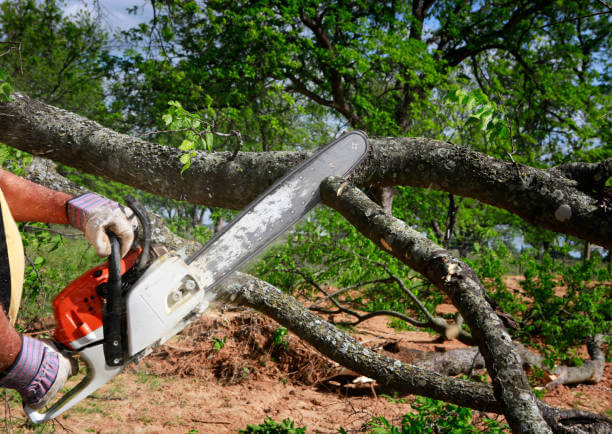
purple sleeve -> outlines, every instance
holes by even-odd
[[[115,209],[119,207],[118,203],[93,193],[86,193],[69,199],[66,204],[67,217],[70,224],[74,227],[84,231],[87,218],[92,211],[102,206],[106,206]]]

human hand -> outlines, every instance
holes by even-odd
[[[121,258],[129,251],[134,239],[134,230],[137,224],[133,215],[129,219],[118,203],[92,193],[87,193],[67,200],[67,216],[71,225],[83,231],[96,250],[99,256],[109,256],[111,252],[110,241],[106,233],[107,229],[113,232],[118,237],[121,247]]]

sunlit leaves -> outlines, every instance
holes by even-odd
[[[211,153],[213,144],[213,133],[202,129],[202,119],[200,113],[192,113],[184,109],[178,101],[170,101],[168,111],[162,115],[162,119],[169,131],[178,133],[184,137],[178,148],[186,152],[178,158],[183,165],[181,174],[191,166],[191,159],[197,155],[196,150],[205,150]],[[214,111],[211,107],[208,113],[214,115]]]

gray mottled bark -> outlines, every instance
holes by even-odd
[[[382,384],[388,385],[401,393],[414,393],[486,411],[500,412],[501,408],[494,396],[490,387],[477,383],[455,379],[409,365],[367,349],[354,339],[307,309],[294,298],[283,293],[276,288],[265,282],[245,274],[238,274],[219,289],[219,297],[226,301],[251,307],[274,319],[295,333],[322,353],[343,366],[375,379]]]
[[[399,348],[396,344],[384,348],[389,351],[402,353],[402,360],[407,360],[411,364],[420,368],[430,370],[444,375],[455,376],[461,374],[469,374],[475,370],[485,368],[485,362],[477,347],[458,349],[442,352],[435,352],[404,348]],[[600,347],[603,338],[598,334],[599,343],[590,342],[588,346],[593,348],[591,359],[583,361],[583,365],[574,367],[559,366],[550,372],[552,381],[545,385],[547,389],[559,384],[597,383],[601,381],[605,364],[605,359]],[[515,349],[520,358],[524,368],[536,367],[547,370],[543,363],[544,357],[534,353],[519,343],[515,343]]]
[[[484,288],[473,270],[467,265],[398,219],[385,213],[383,209],[368,198],[363,192],[352,186],[347,186],[339,193],[344,180],[340,178],[330,178],[321,185],[321,193],[323,201],[337,210],[352,224],[380,247],[422,274],[449,296],[469,326],[483,356],[492,379],[496,398],[503,406],[505,415],[514,432],[551,432],[539,411],[537,400],[532,391],[521,365],[521,361],[503,324],[487,301]]]
[[[236,209],[241,209],[289,169],[306,157],[306,153],[290,152],[238,153],[233,161],[230,153],[198,153],[189,169],[181,175],[180,151],[114,132],[80,116],[39,102],[15,93],[13,102],[0,104],[0,141],[20,149],[163,196],[208,205]],[[604,206],[601,180],[612,176],[612,159],[596,164],[563,167],[556,170],[541,170],[495,159],[467,148],[425,138],[372,138],[372,153],[352,178],[356,184],[375,188],[396,185],[407,185],[444,190],[457,195],[475,198],[517,214],[533,225],[572,235],[612,249],[612,213]]]
[[[295,299],[267,283],[246,274],[236,273],[235,277],[231,278],[218,289],[220,298],[230,303],[243,305],[251,307],[282,324],[320,352],[343,366],[369,377],[403,394],[416,394],[442,400],[481,411],[503,412],[503,407],[495,397],[491,387],[478,383],[456,379],[407,364],[368,349],[347,334],[308,310]],[[608,433],[612,428],[612,421],[600,415],[582,411],[557,409],[537,400],[538,406],[546,422],[555,433]],[[551,431],[547,426],[543,432]]]

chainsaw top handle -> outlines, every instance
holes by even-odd
[[[108,265],[109,275],[107,284],[105,286],[105,296],[102,302],[102,314],[104,337],[104,353],[107,366],[119,366],[125,364],[126,348],[124,340],[124,305],[122,291],[120,243],[118,238],[112,231],[108,230],[106,232],[111,244],[111,254],[108,259]]]
[[[126,333],[126,315],[121,268],[120,242],[117,236],[108,229],[106,232],[111,244],[111,254],[108,259],[108,281],[105,287],[105,295],[102,305],[102,316],[104,336],[104,353],[106,364],[110,366],[120,366],[126,363],[128,355],[128,349]],[[135,267],[137,273],[143,271],[148,261],[151,238],[151,228],[148,216],[141,204],[131,197],[127,197],[126,202],[140,221],[143,232],[142,241],[142,252]]]

